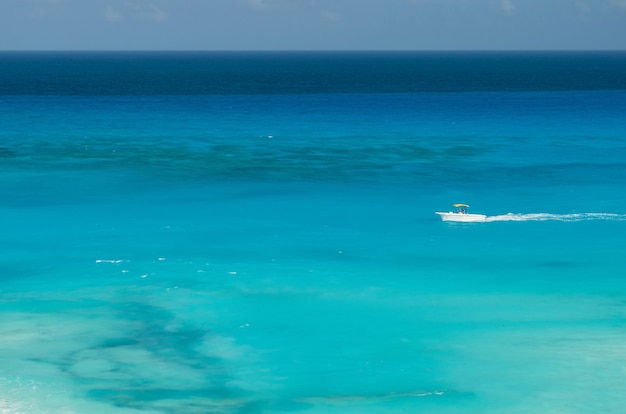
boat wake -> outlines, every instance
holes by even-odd
[[[626,214],[604,213],[580,213],[562,214],[540,213],[519,214],[515,213],[509,213],[504,215],[487,216],[484,221],[487,222],[510,221],[553,221],[572,222],[598,220],[621,221],[626,221]]]

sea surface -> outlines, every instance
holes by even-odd
[[[344,52],[121,53],[1,52],[0,63],[0,414],[93,413],[120,414],[267,413],[622,414],[626,399],[626,52]],[[433,213],[452,209],[451,203],[470,203],[472,212],[489,215],[484,223],[446,223]]]

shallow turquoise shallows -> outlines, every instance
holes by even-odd
[[[324,413],[553,414],[621,413],[626,404],[626,53],[0,53],[0,413],[186,414],[199,413]],[[443,222],[434,212],[453,210],[452,203],[470,203],[470,212],[488,215],[481,223]]]

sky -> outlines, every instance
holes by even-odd
[[[626,50],[626,0],[0,0],[0,50],[604,50]]]

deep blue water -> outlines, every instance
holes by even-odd
[[[626,52],[456,53],[0,53],[0,245],[0,412],[113,413],[437,412],[454,413],[620,412],[624,406],[626,299],[625,264],[626,194]],[[472,211],[489,215],[489,223],[445,224],[434,214],[457,202],[472,203]]]

